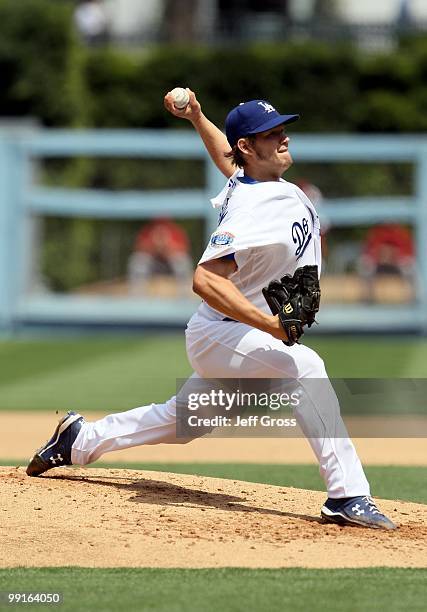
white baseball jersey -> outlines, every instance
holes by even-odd
[[[211,235],[209,243],[199,263],[226,256],[234,256],[238,268],[229,278],[248,300],[265,312],[270,312],[261,290],[273,279],[279,279],[286,273],[293,274],[298,267],[317,264],[320,272],[321,260],[319,219],[313,205],[301,189],[295,185],[282,179],[278,181],[257,182],[244,176],[240,169],[229,180],[219,195],[211,200],[214,207],[220,209],[218,229]],[[210,320],[220,319],[225,316],[206,304],[202,303],[198,310],[198,314]]]

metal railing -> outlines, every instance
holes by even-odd
[[[213,165],[196,134],[184,131],[149,130],[133,131],[87,131],[49,130],[14,132],[3,130],[0,134],[0,330],[7,331],[31,325],[58,324],[62,325],[97,324],[115,325],[184,324],[198,303],[197,299],[175,299],[171,310],[170,299],[44,294],[31,293],[27,289],[27,282],[35,253],[32,238],[32,221],[36,216],[43,215],[139,219],[168,215],[175,217],[199,217],[206,220],[207,237],[215,226],[217,214],[208,202],[224,185],[224,178]],[[415,168],[414,192],[412,197],[372,197],[325,200],[322,208],[333,225],[347,226],[366,225],[385,221],[408,223],[413,226],[416,240],[418,273],[417,296],[415,303],[401,306],[359,305],[327,305],[322,308],[319,331],[356,329],[364,331],[398,331],[427,330],[427,138],[420,136],[351,136],[322,134],[294,136],[292,151],[295,162],[412,162]],[[104,157],[183,158],[204,161],[205,185],[204,189],[182,190],[113,192],[90,189],[60,189],[35,185],[33,177],[34,163],[40,158],[70,157],[79,155]]]

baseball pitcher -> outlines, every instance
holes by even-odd
[[[200,135],[212,159],[227,179],[224,189],[211,201],[219,214],[219,221],[194,272],[193,289],[203,300],[190,320],[185,333],[188,358],[194,370],[193,379],[236,378],[299,379],[305,400],[295,408],[294,414],[318,461],[328,496],[321,510],[323,520],[375,528],[395,529],[395,525],[379,511],[370,496],[369,485],[353,444],[346,434],[337,398],[328,377],[323,360],[312,350],[298,342],[305,329],[312,324],[319,306],[321,254],[319,219],[313,205],[301,189],[281,177],[293,163],[289,147],[288,126],[299,118],[297,114],[281,114],[267,100],[252,100],[234,107],[226,117],[225,134],[206,118],[194,93],[188,89],[189,102],[184,108],[176,109],[171,92],[165,96],[165,107],[177,117],[189,120]],[[52,438],[36,452],[27,469],[29,476],[37,476],[54,467],[70,464],[87,465],[108,452],[137,445],[187,442],[176,437],[176,397],[161,404],[150,404],[90,422],[72,411],[62,418]]]

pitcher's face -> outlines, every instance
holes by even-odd
[[[285,132],[284,126],[281,125],[269,130],[256,134],[245,140],[245,156],[247,160],[248,169],[248,174],[267,177],[263,180],[278,180],[287,169],[292,165],[293,161],[288,148],[290,139]]]
[[[267,162],[283,168],[282,172],[289,168],[292,163],[292,158],[289,151],[289,138],[285,132],[284,126],[280,126],[257,134],[254,140],[254,149],[258,159],[263,162]]]

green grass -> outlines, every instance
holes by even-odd
[[[191,371],[185,353],[184,334],[178,333],[99,337],[82,337],[75,339],[65,339],[0,342],[0,410],[48,410],[72,408],[81,411],[120,411],[144,404],[163,401],[175,393],[176,378],[185,378]],[[427,340],[408,338],[391,339],[386,337],[366,338],[309,338],[308,334],[307,344],[319,352],[324,359],[331,377],[427,377]]]
[[[368,338],[364,337],[356,338],[351,336],[330,338],[316,337],[307,339],[304,343],[316,350],[324,360],[330,377],[379,378],[397,378],[401,377],[418,378],[427,378],[427,340],[420,338],[394,338],[381,336]]]
[[[98,410],[106,412],[124,410],[147,403],[163,401],[175,393],[177,377],[185,378],[191,371],[185,355],[182,333],[143,337],[80,338],[76,340],[15,342],[0,342],[0,410],[60,410],[72,408],[81,411]]]
[[[310,570],[297,568],[256,570],[237,568],[213,569],[126,569],[49,568],[0,570],[0,591],[63,592],[65,602],[57,608],[62,612],[95,611],[105,612],[123,609],[127,611],[180,612],[259,612],[263,610],[270,612],[365,612],[369,610],[393,612],[424,611],[427,597],[427,571],[423,569],[383,568],[335,570]],[[55,606],[37,606],[38,610],[55,610]],[[15,608],[3,606],[2,610]]]
[[[236,480],[315,490],[324,490],[324,485],[319,475],[317,466],[313,465],[244,464],[216,463],[104,463],[100,462],[87,467],[100,468],[121,468],[201,475]],[[427,504],[427,468],[418,466],[367,466],[365,470],[371,485],[372,495],[386,499],[397,499]],[[26,461],[21,462],[0,460],[0,465],[26,465]]]

